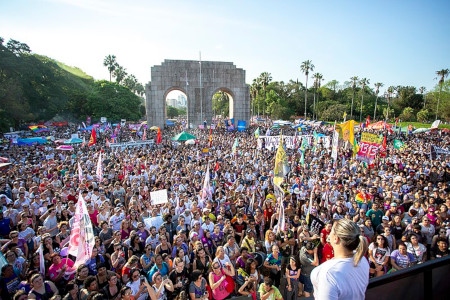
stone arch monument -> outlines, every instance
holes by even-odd
[[[230,102],[230,118],[234,118],[236,125],[238,120],[244,120],[248,124],[250,117],[250,101],[249,88],[245,81],[245,70],[238,68],[231,62],[198,61],[190,60],[164,60],[163,64],[151,67],[151,81],[145,86],[147,122],[151,126],[155,126],[164,127],[166,118],[165,107],[166,105],[165,100],[168,93],[173,90],[179,90],[185,93],[187,97],[187,115],[188,123],[196,126],[202,124],[205,119],[209,125],[213,117],[212,104],[212,98],[214,94],[219,91],[223,91],[229,94],[232,99]]]

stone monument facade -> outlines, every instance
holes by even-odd
[[[166,60],[160,65],[151,67],[151,80],[145,87],[147,121],[149,126],[157,126],[162,128],[165,124],[166,116],[165,108],[166,104],[165,100],[168,93],[174,90],[179,90],[186,94],[187,98],[187,114],[188,124],[195,126],[202,124],[205,119],[209,125],[213,117],[212,104],[212,98],[215,93],[222,90],[231,96],[230,105],[230,118],[234,118],[236,126],[238,120],[243,120],[249,123],[250,117],[250,100],[249,87],[245,82],[245,70],[238,68],[231,62],[198,61],[190,60]]]

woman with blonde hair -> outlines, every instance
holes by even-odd
[[[277,244],[275,233],[271,230],[270,229],[266,231],[265,236],[264,246],[265,246],[266,253],[271,253],[272,246]]]
[[[368,248],[367,241],[363,235],[361,235],[359,227],[353,222],[347,219],[341,219],[333,224],[329,237],[335,255],[333,259],[327,261],[313,269],[311,273],[311,278],[314,288],[314,295],[315,299],[364,299],[369,277],[369,264],[367,260],[364,256]],[[352,281],[352,285],[347,283]]]

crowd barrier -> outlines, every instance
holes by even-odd
[[[436,260],[431,260],[421,264],[412,267],[379,277],[370,280],[366,293],[366,300],[401,299],[425,299],[429,300],[436,299],[449,299],[450,291],[450,255]]]

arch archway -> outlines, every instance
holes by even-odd
[[[211,100],[215,92],[219,90],[224,90],[233,97],[232,111],[229,113],[237,120],[243,120],[248,122],[250,118],[250,101],[249,88],[245,81],[245,70],[236,67],[233,63],[227,62],[200,61],[182,60],[166,60],[160,65],[151,67],[151,81],[146,86],[146,104],[147,120],[148,124],[159,126],[164,126],[166,117],[165,110],[165,99],[168,93],[173,90],[181,90],[187,97],[187,123],[196,126],[202,124],[205,119],[210,124],[213,116],[212,105]]]

